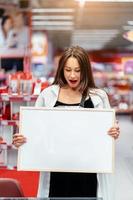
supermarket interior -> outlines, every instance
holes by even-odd
[[[18,180],[22,187],[25,197],[36,197],[38,185],[39,175],[39,171],[17,171],[17,160],[18,150],[13,146],[12,142],[13,134],[18,131],[20,111],[20,106],[34,106],[36,100],[41,91],[52,84],[58,66],[58,62],[64,49],[71,46],[81,46],[87,51],[90,59],[95,82],[97,87],[105,90],[108,96],[111,107],[115,110],[117,120],[119,121],[121,135],[115,142],[115,200],[132,200],[133,198],[133,120],[133,0],[40,0],[0,0],[0,178],[13,178]]]

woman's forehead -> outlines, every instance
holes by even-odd
[[[66,66],[75,66],[79,67],[79,63],[77,59],[74,57],[69,57],[66,62],[65,65]]]

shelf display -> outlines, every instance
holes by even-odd
[[[108,82],[107,87],[108,89],[109,87],[109,92],[108,92],[110,100],[110,102],[112,106],[112,107],[116,108],[117,111],[121,110],[126,111],[131,109],[131,110],[133,109],[132,104],[133,106],[133,97],[132,88],[132,84],[130,80],[126,78],[120,79],[112,79]]]
[[[0,166],[1,166],[5,167],[7,164],[7,147],[6,142],[3,141],[3,139],[1,139],[0,144]]]
[[[12,138],[13,134],[18,132],[19,120],[19,114],[20,106],[33,106],[38,96],[42,90],[50,85],[53,81],[53,77],[49,78],[48,80],[44,78],[40,79],[35,79],[31,73],[21,72],[17,72],[13,74],[8,75],[6,85],[0,87],[0,146],[2,150],[0,154],[0,167],[5,167],[12,169],[16,168],[17,158],[17,149],[13,147],[12,142]],[[132,92],[133,85],[132,78],[124,76],[122,77],[114,76],[114,73],[108,73],[99,71],[95,71],[94,74],[95,81],[97,86],[104,89],[107,93],[109,97],[110,103],[112,108],[115,108],[117,114],[128,114],[133,115],[133,90]]]
[[[12,169],[16,168],[17,158],[17,150],[12,144],[12,138],[13,134],[17,132],[17,130],[19,123],[19,114],[20,106],[34,106],[34,104],[36,100],[38,95],[41,91],[43,88],[48,86],[48,82],[42,82],[33,78],[31,74],[32,73],[17,72],[13,74],[9,74],[7,81],[8,85],[2,86],[0,89],[0,140],[0,167],[6,167]],[[34,95],[34,88],[35,90],[37,82],[40,82],[40,91]]]
[[[0,103],[1,103],[5,106],[1,107],[4,109],[1,111],[0,122],[0,139],[1,137],[0,144],[0,167],[5,167],[13,169],[16,167],[17,161],[17,150],[12,144],[12,138],[14,133],[16,133],[19,125],[19,112],[20,106],[33,106],[35,101],[36,101],[37,95],[35,96],[21,96],[21,97],[18,95],[14,96],[6,94],[7,97],[2,98],[2,94],[1,96]]]

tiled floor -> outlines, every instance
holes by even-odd
[[[119,138],[116,142],[116,168],[115,172],[116,176],[116,199],[114,200],[133,200],[133,122],[129,116],[119,116],[119,123],[121,131],[121,134]]]

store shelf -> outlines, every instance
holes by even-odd
[[[125,109],[123,109],[115,108],[116,113],[119,114],[129,114],[133,115],[133,108]]]
[[[0,125],[11,126],[17,126],[19,121],[17,120],[4,120],[0,119]]]
[[[19,95],[15,94],[17,95],[2,94],[0,96],[0,100],[1,102],[4,101],[19,102],[23,102],[36,101],[36,100],[38,96],[39,95]]]
[[[16,170],[18,168],[15,166],[1,166],[0,164],[0,170]]]

